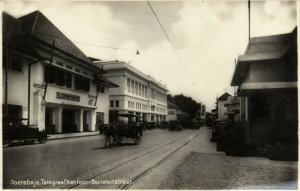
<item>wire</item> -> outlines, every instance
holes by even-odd
[[[154,10],[151,5],[149,1],[147,1],[148,4],[152,12],[157,20],[165,35],[172,47],[180,63],[184,68],[187,73],[187,69],[183,63],[177,51],[176,50],[175,46],[174,46],[169,37],[163,26],[160,21]]]
[[[93,44],[79,41],[76,41],[72,40],[72,42],[74,42],[87,45],[90,46],[104,48],[114,49],[123,50],[135,50],[136,52],[136,49],[129,49],[125,48],[115,47],[100,45]],[[47,33],[36,33],[34,34],[39,34],[51,36],[51,37],[65,41],[70,41],[67,39],[65,39],[51,34]]]

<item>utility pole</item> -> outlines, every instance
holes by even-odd
[[[251,18],[250,14],[251,10],[250,12],[251,8],[251,5],[250,0],[248,0],[248,16],[249,22],[248,20],[249,28],[248,26],[249,30],[249,33],[248,36],[249,34],[248,38],[250,43],[250,35],[251,37],[250,33],[251,35],[250,31],[251,33],[250,26],[251,28],[250,20],[251,22],[250,18]]]

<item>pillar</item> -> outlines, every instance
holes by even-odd
[[[39,90],[35,92],[34,91],[33,102],[32,106],[33,105],[32,109],[33,111],[33,115],[31,115],[31,124],[32,124],[36,125],[39,129],[40,131],[45,130],[45,105],[43,101],[42,103],[42,92],[43,91]]]
[[[77,126],[77,131],[79,132],[83,132],[83,109],[78,109],[80,110],[76,110],[76,115],[75,113],[76,118],[75,122]]]
[[[62,133],[62,109],[63,111],[62,107],[58,107],[54,109],[53,108],[53,113],[55,128],[55,132],[58,133]]]
[[[96,126],[96,114],[95,110],[90,110],[92,111],[88,111],[87,121],[88,121],[89,126],[88,130],[91,131],[95,131],[96,129],[95,124]]]

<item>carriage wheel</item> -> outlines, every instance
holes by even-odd
[[[139,144],[141,140],[141,136],[142,135],[138,134],[134,137],[134,142],[135,144]]]

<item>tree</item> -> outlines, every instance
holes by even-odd
[[[173,103],[189,114],[190,118],[191,119],[195,118],[197,115],[198,106],[197,102],[190,97],[185,96],[182,94],[171,96],[169,93],[168,95],[168,101],[172,102]]]

